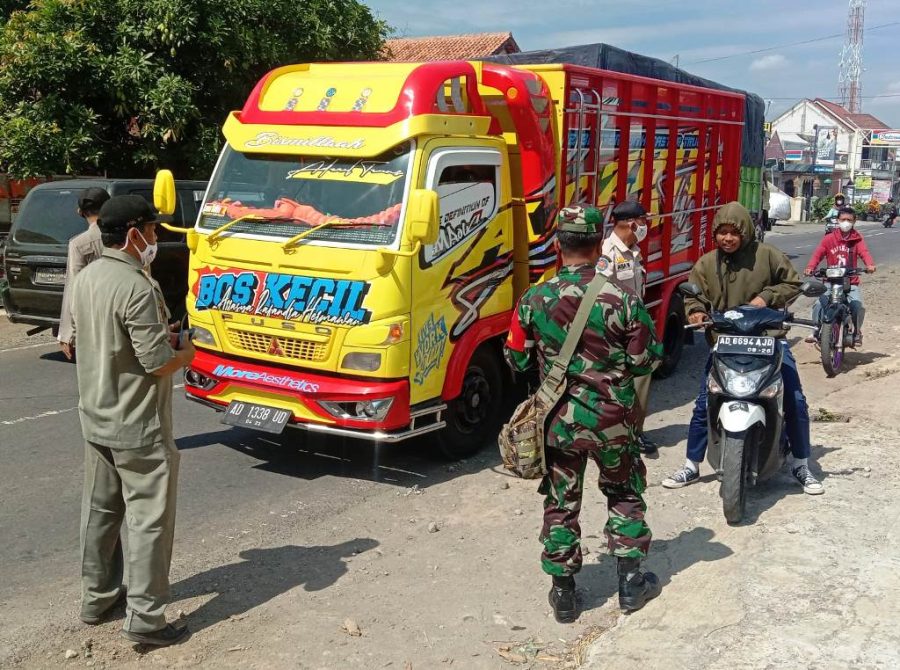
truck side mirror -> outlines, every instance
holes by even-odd
[[[698,298],[702,296],[702,292],[700,288],[696,284],[689,282],[679,284],[678,289],[679,293],[685,296],[694,298]]]
[[[159,170],[156,176],[154,184],[153,195],[154,207],[163,215],[170,216],[175,213],[176,205],[176,191],[173,173],[169,170]]]
[[[435,191],[428,189],[413,189],[410,193],[407,205],[407,238],[412,242],[419,242],[424,245],[433,244],[438,240],[439,197]]]

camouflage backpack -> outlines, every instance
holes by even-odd
[[[577,312],[571,324],[562,348],[537,391],[518,406],[509,421],[500,430],[498,441],[504,467],[522,479],[534,479],[542,477],[547,472],[544,451],[544,435],[547,418],[560,401],[566,389],[566,371],[586,325],[591,310],[608,278],[598,273],[589,284],[583,296]]]

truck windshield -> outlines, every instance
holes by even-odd
[[[340,225],[326,226],[310,234],[304,241],[325,243],[332,246],[355,245],[389,246],[396,238],[412,152],[410,143],[405,143],[379,156],[366,159],[242,153],[227,147],[211,184],[200,216],[199,228],[212,231],[240,217],[248,217],[229,227],[228,233],[241,233],[288,239],[331,220]]]

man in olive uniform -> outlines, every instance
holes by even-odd
[[[163,647],[186,638],[187,627],[167,624],[164,613],[169,597],[168,576],[172,550],[179,455],[174,444],[172,424],[172,374],[192,360],[195,351],[188,340],[180,350],[173,349],[163,297],[145,271],[156,253],[155,213],[143,197],[130,195],[111,198],[101,209],[98,223],[104,246],[102,257],[79,273],[72,286],[74,321],[79,353],[77,362],[80,416],[86,447],[81,533],[82,557],[82,620],[89,624],[100,623],[124,594],[122,583],[124,564],[118,541],[122,522],[126,522],[128,579],[126,616],[122,633],[130,641]]]
[[[606,276],[617,278],[630,294],[643,302],[646,275],[639,245],[647,236],[648,230],[646,211],[640,203],[629,200],[616,205],[611,213],[615,225],[609,236],[604,240],[601,257],[597,265],[598,272]],[[648,409],[651,375],[642,375],[634,379],[637,415],[635,429],[641,450],[644,454],[651,455],[658,453],[658,445],[643,433],[643,429]]]
[[[605,530],[609,552],[618,558],[620,608],[629,611],[638,609],[661,591],[656,575],[640,572],[640,563],[650,547],[651,533],[644,519],[646,507],[642,495],[646,485],[646,472],[635,435],[635,378],[650,374],[662,351],[654,336],[654,324],[642,304],[615,278],[611,278],[599,295],[587,321],[587,325],[567,369],[567,390],[548,420],[545,450],[548,472],[538,490],[545,495],[544,508],[542,569],[554,580],[549,598],[558,622],[572,622],[577,616],[574,575],[580,570],[582,561],[579,518],[587,460],[594,461],[600,469],[599,484],[608,501],[609,515]],[[602,246],[602,218],[598,210],[572,207],[561,210],[555,247],[564,264],[556,277],[525,291],[513,316],[505,351],[507,360],[516,371],[525,371],[536,365],[542,379],[549,371],[564,342],[583,295],[595,273]]]
[[[64,354],[70,361],[74,354],[75,345],[74,338],[74,323],[71,308],[71,287],[76,275],[90,263],[100,258],[103,248],[100,231],[97,224],[100,208],[110,197],[106,190],[98,187],[92,187],[83,190],[79,197],[77,213],[87,221],[88,229],[69,240],[65,284],[57,339]]]

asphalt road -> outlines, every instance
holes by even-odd
[[[805,265],[821,238],[824,230],[820,224],[777,224],[764,241],[783,249],[800,273]],[[900,260],[900,223],[893,228],[887,229],[877,222],[862,222],[857,224],[857,229],[862,233],[877,265],[894,265]]]
[[[392,487],[424,486],[485,465],[485,459],[473,459],[456,470],[435,456],[428,440],[381,447],[356,441],[311,437],[299,431],[289,431],[277,438],[223,426],[215,412],[189,402],[177,392],[174,411],[178,447],[182,453],[177,536],[179,551],[239,532],[241,518],[256,518],[284,510],[302,495],[304,519],[339,523],[342,511]],[[0,619],[5,625],[27,626],[27,620],[52,609],[63,598],[69,606],[77,597],[78,565],[78,530],[83,454],[77,410],[75,366],[65,361],[50,342],[18,345],[19,331],[5,323],[0,330],[0,538]],[[823,233],[818,225],[781,225],[766,240],[786,251],[800,271]],[[884,230],[877,222],[859,225],[880,265],[900,264],[900,229]]]

